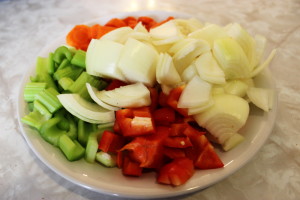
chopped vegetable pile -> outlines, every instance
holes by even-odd
[[[272,109],[272,90],[255,86],[253,78],[268,66],[275,54],[275,50],[261,63],[266,43],[265,37],[257,35],[253,37],[240,25],[236,23],[229,24],[223,27],[215,24],[203,23],[196,19],[176,19],[170,17],[160,22],[145,16],[136,18],[131,16],[123,19],[114,18],[104,25],[97,24],[90,26],[77,24],[66,37],[67,46],[60,46],[47,57],[37,57],[35,76],[31,77],[24,90],[24,99],[28,104],[30,112],[21,119],[22,122],[36,129],[44,140],[61,150],[70,162],[84,158],[89,163],[98,162],[107,167],[119,167],[125,176],[141,176],[146,171],[157,171],[157,182],[174,186],[182,185],[192,177],[196,169],[200,170],[222,168],[224,164],[216,152],[215,147],[228,151],[236,146],[244,140],[244,136],[238,132],[247,122],[251,103],[266,112]]]

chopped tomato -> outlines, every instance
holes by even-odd
[[[179,108],[177,107],[180,96],[185,86],[186,85],[181,85],[183,86],[180,86],[171,90],[169,95],[168,96],[167,100],[167,104],[173,108],[174,109],[181,114],[186,117],[188,116],[188,109],[184,108]]]
[[[194,173],[194,168],[193,161],[187,158],[183,157],[181,158],[177,158],[175,159],[171,162],[163,166],[159,171],[157,179],[158,182],[164,184],[169,184],[174,186],[178,186],[184,184]]]
[[[99,149],[105,152],[111,152],[115,153],[120,149],[121,149],[124,144],[124,138],[119,135],[116,134],[110,131],[104,131],[101,138],[99,142]]]
[[[123,109],[116,111],[116,124],[117,122],[120,129],[121,134],[124,136],[137,136],[153,134],[155,130],[154,124],[151,115],[150,110],[148,107],[146,107],[141,108]]]
[[[175,112],[172,108],[168,107],[165,107],[157,109],[153,112],[153,119],[155,123],[155,124],[160,125],[169,125],[175,121]]]

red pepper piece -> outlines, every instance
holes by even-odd
[[[150,95],[151,101],[150,110],[153,111],[157,108],[158,104],[158,92],[156,88],[148,87],[149,91],[150,91]]]
[[[123,86],[127,85],[128,84],[124,82],[116,79],[113,79],[106,88],[107,91],[115,89],[120,87]]]
[[[104,131],[101,138],[99,142],[98,148],[103,151],[106,152],[111,152],[115,153],[120,149],[121,149],[124,144],[124,139],[123,137],[116,134],[110,131]]]
[[[123,136],[130,136],[134,137],[137,136],[153,134],[155,130],[154,124],[151,116],[150,109],[147,107],[144,107],[140,108],[124,109],[116,111],[116,122],[120,128],[120,131]]]
[[[186,157],[185,151],[183,149],[175,148],[168,147],[164,147],[163,154],[168,157],[168,158],[173,159],[181,157]]]
[[[185,136],[186,137],[182,136],[178,136],[174,137],[167,137],[164,141],[164,145],[168,147],[179,148],[184,148],[191,147],[192,145],[192,144],[189,138]]]
[[[171,125],[171,129],[170,136],[185,136],[184,132],[185,130],[189,125],[186,123],[174,123],[172,124]]]
[[[194,168],[193,161],[187,158],[181,157],[183,158],[177,158],[175,159],[171,162],[163,166],[158,173],[157,182],[164,184],[169,184],[174,186],[178,186],[183,184],[189,180],[194,173]]]
[[[122,173],[127,176],[141,176],[142,174],[142,167],[139,166],[139,163],[136,162],[131,160],[128,156],[124,156],[123,160],[122,169]]]
[[[168,97],[168,95],[164,94],[166,93],[160,92],[159,95],[158,100],[158,104],[163,107],[167,107],[168,105],[167,101]]]
[[[156,125],[168,125],[172,124],[175,120],[175,112],[172,108],[168,107],[163,107],[158,109],[153,112],[153,119]]]
[[[168,94],[167,104],[173,108],[174,109],[181,114],[186,117],[188,116],[188,109],[184,108],[179,108],[177,107],[180,96],[185,86],[186,85],[181,85],[183,86],[180,86],[171,90],[169,96]]]

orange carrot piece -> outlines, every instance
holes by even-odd
[[[137,24],[138,22],[136,18],[131,16],[128,17],[123,19],[123,20],[126,24],[128,26],[132,28],[134,28]]]
[[[116,29],[116,27],[104,26],[102,26],[98,24],[94,25],[91,28],[92,38],[97,39],[101,38],[103,35],[115,29]]]
[[[138,22],[142,22],[142,23],[149,32],[150,28],[151,27],[157,23],[153,18],[145,16],[142,16],[137,19]]]
[[[128,25],[122,20],[118,18],[114,18],[112,19],[105,24],[105,26],[115,27],[118,28],[123,27]]]
[[[166,19],[158,23],[157,23],[150,27],[150,29],[154,28],[163,24],[169,21],[174,19],[175,18],[171,16]]]
[[[91,28],[85,25],[76,25],[68,34],[66,38],[66,40],[67,44],[76,48],[77,49],[86,50],[88,46],[91,39]]]

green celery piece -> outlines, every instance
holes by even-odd
[[[34,103],[32,102],[30,102],[26,105],[28,105],[28,108],[30,112],[32,112],[34,108]]]
[[[58,62],[58,64],[62,62],[64,58],[67,58],[70,62],[71,60],[73,55],[72,54],[70,50],[65,46],[62,46],[58,47],[54,52],[53,59],[57,64]]]
[[[77,123],[75,123],[75,121],[72,115],[68,113],[66,119],[67,117],[67,119],[69,123],[69,127],[70,125],[69,131],[65,134],[68,136],[72,139],[74,140],[77,139],[78,136]]]
[[[24,100],[27,102],[33,102],[35,98],[35,97],[39,92],[43,91],[46,87],[46,83],[42,82],[29,82],[27,83],[26,84],[24,90]]]
[[[72,140],[69,136],[65,135],[61,135],[59,139],[58,145],[61,150],[69,161],[73,161],[81,159],[84,156],[85,150],[80,144],[77,140]]]
[[[40,112],[43,116],[45,116],[46,119],[50,119],[52,117],[52,113],[50,113],[48,109],[38,100],[36,100],[32,103],[34,103],[34,110],[36,110]]]
[[[49,74],[53,74],[55,71],[55,63],[53,59],[53,57],[54,55],[51,51],[48,56],[47,63],[48,61],[47,66],[47,70]]]
[[[49,113],[53,113],[63,107],[62,106],[62,105],[57,97],[59,94],[54,88],[49,88],[42,91],[38,94],[36,96],[36,100],[38,100],[51,112]]]
[[[66,110],[63,108],[61,109],[60,109],[54,113],[54,117],[57,118],[61,119],[59,120],[61,121],[57,124],[58,128],[63,129],[61,130],[69,131],[70,127],[70,125],[69,121],[66,117],[67,113],[68,114]]]
[[[93,131],[95,132],[91,132],[89,135],[87,142],[85,154],[85,160],[90,163],[94,163],[96,158],[96,154],[98,150],[98,141],[99,135],[102,135],[103,131]]]
[[[116,167],[116,155],[111,153],[107,153],[102,151],[96,153],[96,161],[100,162],[102,164],[107,167]]]
[[[30,112],[27,116],[26,114],[25,116],[21,118],[21,122],[37,129],[38,130],[40,130],[42,126],[42,124],[46,122],[48,119],[38,111],[34,111]]]
[[[77,124],[78,134],[78,141],[85,147],[86,147],[88,139],[89,136],[91,132],[93,132],[97,130],[97,124],[92,124],[84,121],[80,119],[79,119]]]
[[[86,57],[86,52],[82,50],[77,50],[74,55],[71,61],[72,62],[70,63],[74,65],[85,69],[86,67],[85,61]]]
[[[64,77],[68,77],[72,79],[72,80],[76,80],[80,75],[83,71],[83,69],[81,68],[70,65],[68,66],[67,66],[61,69],[56,70],[56,71],[53,76],[55,80],[59,80]]]
[[[91,99],[86,87],[86,83],[90,83],[93,87],[100,89],[98,90],[104,89],[107,85],[107,83],[103,80],[90,75],[87,72],[83,71],[80,76],[75,80],[74,84],[69,87],[69,91],[73,93],[77,93],[82,97],[87,100],[91,100]]]
[[[66,91],[71,87],[71,86],[74,82],[71,78],[67,77],[64,77],[60,79],[59,80],[58,82],[59,84],[65,92]]]
[[[58,146],[59,137],[66,134],[67,133],[65,130],[59,129],[57,125],[60,121],[62,119],[54,117],[49,120],[43,123],[40,129],[40,134],[44,140],[51,144],[55,146]]]
[[[30,78],[32,82],[45,82],[47,84],[46,88],[48,88],[52,87],[57,90],[57,86],[56,86],[55,82],[52,77],[48,72],[48,62],[49,64],[48,58],[40,57],[37,58],[36,67],[36,76]]]
[[[85,160],[90,163],[94,163],[95,162],[96,156],[98,149],[98,142],[102,136],[103,132],[106,130],[112,130],[113,126],[113,123],[104,123],[106,124],[102,124],[98,125],[97,130],[94,131],[89,134],[87,142],[85,156]]]
[[[57,69],[61,69],[65,68],[65,67],[70,65],[70,61],[66,58],[64,59],[63,60],[60,64],[59,64]]]

